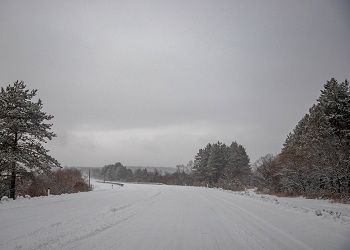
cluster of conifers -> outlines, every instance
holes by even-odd
[[[308,113],[301,119],[292,132],[288,136],[283,146],[281,153],[274,157],[270,155],[264,157],[258,161],[256,175],[259,186],[274,192],[294,194],[300,194],[311,197],[323,197],[344,198],[349,197],[350,191],[350,90],[348,80],[340,83],[332,79],[325,84],[316,103],[310,108]]]

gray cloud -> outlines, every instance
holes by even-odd
[[[349,4],[345,1],[147,1],[12,1],[2,0],[0,4],[0,84],[3,86],[18,79],[25,80],[29,88],[37,88],[47,111],[55,115],[55,130],[59,137],[49,144],[53,154],[64,164],[93,166],[121,160],[124,164],[161,165],[172,165],[190,160],[198,149],[210,141],[221,140],[228,143],[236,139],[245,146],[253,160],[266,153],[277,153],[288,133],[316,99],[325,81],[334,76],[340,80],[349,77],[350,51],[348,43],[350,36]]]

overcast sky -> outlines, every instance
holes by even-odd
[[[39,97],[43,100],[45,111],[54,115],[54,130],[59,136],[48,144],[52,154],[64,165],[87,166],[100,166],[118,161],[126,165],[172,166],[190,161],[199,149],[209,142],[222,141],[229,144],[234,140],[245,146],[252,162],[266,153],[278,153],[287,135],[315,101],[324,83],[332,77],[342,81],[350,76],[350,1],[301,1],[247,1],[193,0],[175,1],[100,1],[28,1],[0,0],[0,85],[4,86],[16,80],[24,80],[29,88],[37,88]]]

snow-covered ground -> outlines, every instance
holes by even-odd
[[[114,185],[94,182],[96,188],[93,192],[7,201],[0,203],[0,249],[150,249],[154,250],[187,249],[325,249],[350,249],[350,205],[331,203],[324,201],[299,198],[282,198],[256,194],[252,192],[232,192],[207,188],[141,184],[126,184],[122,187]]]

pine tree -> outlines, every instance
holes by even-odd
[[[200,149],[195,158],[192,173],[193,175],[199,183],[197,184],[209,184],[212,186],[218,186],[229,189],[237,189],[237,187],[241,188],[248,183],[250,174],[251,172],[249,164],[249,158],[243,146],[236,143],[237,142],[232,143],[231,147],[227,147],[224,143],[219,142],[212,144],[208,144],[204,149]]]
[[[345,192],[350,193],[350,140],[349,136],[350,126],[350,96],[349,85],[347,81],[339,83],[333,78],[325,84],[320,96],[315,104],[298,124],[292,133],[288,137],[279,157],[280,167],[280,172],[282,176],[281,184],[286,191],[294,191],[308,195],[316,196],[321,195],[340,195]]]
[[[197,181],[202,182],[208,181],[207,178],[207,174],[206,172],[209,158],[212,146],[209,142],[204,149],[200,149],[195,158],[192,171],[194,176]]]
[[[226,151],[226,145],[220,142],[213,144],[211,148],[210,154],[207,165],[205,169],[206,178],[211,185],[217,183],[222,174],[222,173],[226,166],[226,154],[225,149]]]
[[[281,172],[283,185],[286,191],[306,192],[306,188],[307,178],[310,176],[306,174],[309,167],[308,159],[308,151],[310,154],[310,147],[306,143],[305,136],[308,130],[310,121],[310,115],[306,114],[298,123],[294,129],[292,133],[289,134],[285,142],[281,153],[279,156],[279,160],[282,166]],[[274,187],[272,188],[275,190],[278,188]]]
[[[41,100],[34,102],[33,99],[37,94],[37,90],[28,90],[23,81],[17,81],[11,85],[7,85],[6,89],[1,88],[0,97],[0,151],[2,162],[2,170],[9,172],[11,176],[10,187],[10,197],[16,199],[16,179],[18,174],[23,174],[29,172],[49,172],[51,167],[55,166],[59,167],[60,165],[55,159],[48,154],[49,150],[45,149],[42,144],[56,136],[51,130],[52,124],[46,123],[54,117],[42,111],[43,106]]]
[[[350,91],[349,84],[347,80],[341,83],[339,83],[333,78],[326,83],[318,101],[319,102],[320,110],[323,114],[328,125],[327,134],[321,136],[328,138],[327,143],[323,142],[327,147],[322,155],[331,171],[330,174],[330,187],[338,194],[339,194],[345,191],[350,192]]]
[[[350,91],[349,84],[347,80],[339,84],[333,77],[331,80],[326,83],[318,101],[327,119],[331,125],[335,135],[345,140],[350,141]]]
[[[238,181],[242,184],[247,184],[249,176],[251,173],[250,167],[249,165],[250,161],[249,157],[246,152],[245,148],[241,145],[234,141],[234,143],[233,141],[228,149],[228,154],[227,167],[225,172],[226,178],[230,178],[230,179]]]

